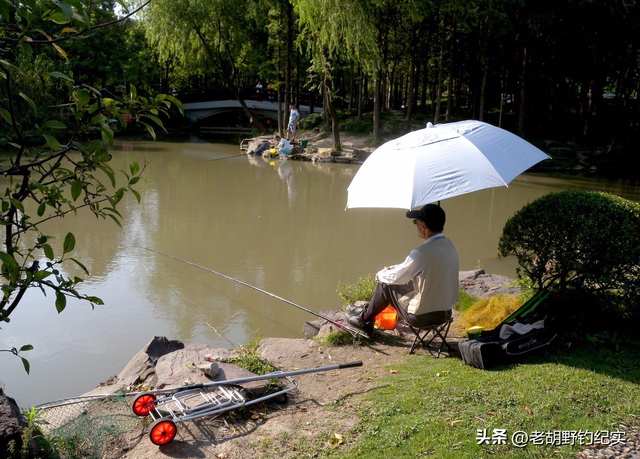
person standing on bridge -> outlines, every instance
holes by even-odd
[[[295,140],[297,125],[300,118],[300,112],[295,108],[295,104],[292,103],[289,105],[290,109],[290,114],[289,121],[286,132],[286,137],[289,141],[289,135],[292,134],[291,141]]]

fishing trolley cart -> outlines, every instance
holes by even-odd
[[[205,383],[150,391],[141,393],[135,398],[131,405],[133,412],[139,416],[150,416],[153,421],[149,430],[150,441],[159,446],[169,444],[175,437],[178,431],[175,424],[208,416],[216,416],[222,413],[272,399],[286,397],[287,393],[298,388],[298,383],[291,377],[296,375],[361,366],[361,361],[354,362],[286,372],[278,371],[264,375],[209,383]],[[285,378],[290,384],[278,391],[254,398],[248,399],[249,392],[241,384],[274,378]]]

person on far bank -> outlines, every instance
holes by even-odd
[[[422,245],[411,251],[405,261],[400,264],[384,268],[376,274],[376,288],[372,297],[366,306],[349,305],[345,317],[350,324],[361,328],[368,333],[372,332],[375,317],[389,305],[394,306],[391,300],[391,293],[395,293],[405,308],[413,325],[423,328],[444,323],[450,318],[453,305],[459,300],[459,258],[453,243],[442,234],[447,215],[439,205],[428,204],[418,211],[408,211],[406,215],[416,226],[419,237],[426,240]]]
[[[280,137],[281,136],[276,135],[275,138],[277,145],[276,149],[281,157],[287,157],[292,151],[292,147],[288,140]]]
[[[297,128],[297,124],[300,118],[300,114],[293,103],[289,105],[290,109],[290,116],[286,132],[286,137],[289,141],[289,133],[293,134],[291,140],[295,140],[296,132]]]

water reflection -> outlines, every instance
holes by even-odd
[[[272,160],[238,155],[238,145],[212,144],[199,140],[193,143],[149,142],[145,141],[119,142],[114,151],[114,170],[128,170],[128,162],[149,163],[139,187],[142,205],[129,195],[122,203],[123,229],[87,214],[50,222],[46,229],[61,244],[67,231],[73,231],[78,241],[73,255],[85,263],[92,275],[81,287],[83,293],[100,296],[106,304],[93,310],[85,303],[71,302],[62,314],[56,314],[52,298],[32,291],[0,334],[0,349],[28,343],[36,347],[30,354],[32,376],[26,376],[18,359],[0,355],[0,380],[22,406],[85,392],[117,372],[155,334],[190,343],[205,342],[224,347],[240,345],[255,335],[300,337],[302,325],[311,315],[278,300],[201,269],[149,252],[148,247],[244,281],[315,311],[341,306],[335,290],[340,282],[351,282],[388,264],[400,262],[419,242],[414,227],[400,209],[345,209],[347,188],[359,166]],[[463,271],[481,266],[489,272],[515,276],[515,260],[498,258],[497,243],[505,221],[525,204],[551,191],[570,189],[594,189],[613,192],[629,199],[640,200],[638,183],[589,178],[522,175],[507,188],[488,189],[442,202],[448,217],[445,233],[456,243]]]

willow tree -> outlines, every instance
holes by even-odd
[[[238,90],[237,80],[239,67],[243,66],[244,61],[251,52],[253,45],[251,33],[257,26],[253,19],[260,15],[251,14],[259,7],[258,3],[248,0],[229,1],[225,0],[154,0],[144,11],[143,17],[149,40],[156,45],[162,59],[173,57],[181,66],[194,69],[211,68],[220,80],[239,102],[248,119],[252,119],[257,129],[266,130],[261,122],[254,117]]]
[[[374,66],[378,61],[378,50],[375,38],[375,32],[370,22],[365,2],[354,0],[291,0],[299,17],[301,33],[299,41],[300,47],[306,47],[312,56],[310,72],[318,75],[323,91],[326,96],[326,108],[332,121],[333,150],[341,150],[338,116],[334,104],[335,90],[332,74],[339,60],[360,62]]]

